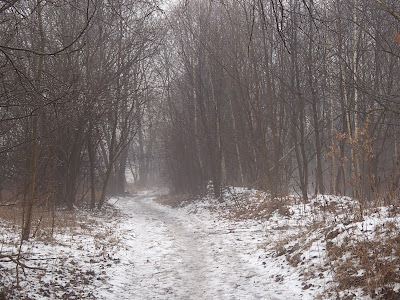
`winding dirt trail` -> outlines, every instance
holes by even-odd
[[[151,193],[143,193],[134,197],[118,200],[116,205],[125,214],[117,224],[127,246],[117,255],[121,258],[121,263],[108,271],[111,280],[104,288],[103,295],[108,295],[114,299],[288,299],[282,296],[285,292],[285,287],[280,291],[269,292],[269,285],[268,270],[261,264],[249,260],[247,253],[257,250],[257,241],[250,243],[244,242],[243,233],[249,239],[261,239],[260,229],[243,228],[231,228],[232,225],[223,226],[221,222],[211,219],[206,221],[184,211],[163,206],[154,202],[155,195]]]

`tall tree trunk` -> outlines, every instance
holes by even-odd
[[[236,118],[234,112],[232,97],[229,97],[230,111],[232,121],[233,131],[233,137],[235,146],[236,156],[238,162],[239,176],[239,186],[243,186],[245,181],[244,178],[242,162],[242,158],[240,153],[238,139],[237,135],[237,131]]]
[[[343,93],[344,104],[346,111],[346,120],[347,130],[351,156],[351,170],[353,183],[352,187],[353,189],[353,196],[357,198],[360,196],[359,172],[359,168],[358,159],[356,151],[358,141],[357,141],[356,137],[358,134],[358,129],[356,129],[357,123],[357,113],[354,114],[354,122],[352,121],[351,116],[351,112],[350,105],[348,97],[348,93],[346,85],[346,81],[344,69],[344,62],[341,54],[339,62],[340,66],[341,82]],[[357,60],[358,56],[357,47],[357,39],[358,33],[357,26],[357,16],[356,9],[357,0],[354,0],[354,9],[353,13],[354,29],[354,38],[353,61],[353,82],[355,90],[355,102],[354,109],[358,108],[356,104],[358,100],[357,86],[355,86],[357,74]],[[340,47],[339,51],[341,52],[341,43],[339,43]],[[354,128],[354,133],[353,130],[353,126]]]
[[[138,156],[139,164],[139,186],[145,186],[147,183],[147,179],[148,173],[146,161],[144,145],[143,129],[140,118],[139,120],[138,118],[138,132],[139,152],[139,158]]]
[[[91,209],[94,209],[96,205],[96,196],[95,175],[95,162],[96,150],[93,144],[93,138],[92,136],[93,132],[93,127],[91,123],[89,126],[89,130],[87,142],[88,150],[89,164],[90,180],[91,200],[90,205]]]
[[[326,37],[327,45],[327,58],[326,62],[327,66],[328,86],[329,99],[330,115],[330,133],[331,141],[330,139],[331,146],[330,144],[331,149],[330,168],[330,194],[334,195],[337,193],[336,184],[336,179],[335,175],[336,171],[336,153],[335,136],[334,113],[333,89],[332,71],[331,48],[331,36],[329,32]],[[325,17],[327,20],[328,10],[328,5],[325,5]]]
[[[318,102],[316,92],[314,87],[313,62],[313,56],[312,52],[314,35],[313,32],[313,24],[312,5],[310,9],[309,30],[309,34],[308,57],[308,82],[311,95],[312,113],[314,129],[315,140],[316,156],[316,186],[315,191],[316,195],[319,192],[323,194],[325,193],[322,166],[322,150],[320,136],[320,131],[317,103]]]
[[[210,133],[210,146],[212,147],[213,151],[210,152],[210,156],[214,194],[215,198],[222,200],[222,153],[221,126],[219,100],[217,97],[213,79],[210,70],[209,72],[209,79],[211,88],[212,106],[213,110],[212,115],[214,123],[213,126],[214,132]]]
[[[129,149],[129,145],[128,145],[122,150],[121,154],[119,158],[119,162],[116,177],[117,175],[117,193],[121,195],[125,194],[126,176],[126,166],[128,157]]]
[[[299,114],[298,117],[300,138],[299,136],[299,142],[301,155],[298,160],[299,168],[299,172],[301,172],[303,178],[301,186],[302,193],[304,202],[308,200],[308,162],[307,155],[305,147],[305,138],[306,140],[304,125],[305,120],[304,111],[304,102],[301,90],[300,83],[300,78],[297,54],[297,36],[295,32],[295,47],[296,51],[293,55],[294,63],[294,70],[295,74],[294,77],[296,87],[297,101],[297,105],[295,108]]]
[[[354,197],[359,198],[363,196],[361,194],[360,169],[358,157],[358,135],[359,130],[358,119],[358,61],[358,18],[357,14],[358,6],[358,1],[354,0],[353,17],[354,28],[353,35],[354,39],[353,60],[353,73],[354,95],[354,137],[352,137],[350,141],[356,149],[352,152],[353,176],[355,183],[356,188]]]
[[[38,112],[34,112],[31,118],[32,118],[31,124],[32,128],[32,150],[31,157],[30,176],[30,180],[27,203],[23,203],[26,208],[26,211],[24,211],[24,215],[22,235],[22,240],[28,240],[30,236],[32,217],[35,194],[38,169],[39,152],[38,145],[38,140],[39,136],[38,131]],[[45,39],[42,20],[42,9],[43,9],[41,1],[37,0],[37,9],[38,25],[40,41],[40,51],[44,52],[45,43]],[[37,88],[40,93],[41,89],[40,86],[43,67],[43,56],[39,56],[38,61],[38,66],[36,74],[36,78]]]
[[[84,134],[85,130],[84,128],[84,124],[79,124],[76,130],[74,138],[74,142],[68,159],[68,167],[66,184],[65,191],[65,202],[67,205],[68,209],[72,210],[75,203],[75,199],[77,188],[76,184],[78,179],[81,162],[81,153],[84,142]]]
[[[106,199],[109,182],[114,164],[116,147],[116,135],[117,119],[115,119],[114,122],[114,128],[112,134],[110,145],[108,160],[106,167],[105,179],[104,180],[100,198],[98,204],[98,209],[101,209],[104,204]],[[117,116],[114,117],[117,118]]]

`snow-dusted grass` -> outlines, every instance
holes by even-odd
[[[246,222],[253,227],[263,226],[263,248],[265,252],[261,256],[265,265],[275,262],[290,263],[282,269],[288,268],[288,274],[296,274],[303,290],[311,291],[313,297],[325,299],[368,299],[372,298],[399,299],[400,277],[400,211],[395,207],[377,207],[361,208],[358,202],[347,197],[320,195],[305,203],[295,196],[290,196],[271,199],[269,194],[253,190],[238,188],[230,188],[224,195],[224,201],[220,202],[209,196],[198,202],[190,201],[182,204],[185,210],[203,215],[205,210],[237,224]],[[291,280],[279,273],[279,281]]]
[[[114,257],[115,250],[121,248],[121,232],[114,230],[113,223],[119,212],[110,207],[101,212],[80,211],[72,212],[61,211],[57,212],[53,227],[53,222],[48,213],[44,212],[41,220],[34,223],[33,230],[35,236],[20,246],[20,226],[9,219],[0,219],[0,253],[3,257],[0,261],[0,299],[52,299],[95,299],[94,292],[96,287],[106,280],[106,270],[113,264],[117,263],[118,259]],[[21,262],[17,271],[15,259]],[[14,211],[13,214],[19,215],[19,211]]]
[[[40,223],[36,221],[34,227],[35,237],[24,243],[19,252],[20,234],[20,212],[16,210],[0,211],[0,255],[4,256],[0,261],[0,298],[11,299],[287,299],[398,299],[400,254],[399,211],[394,207],[375,207],[361,210],[357,202],[347,197],[317,196],[306,203],[293,196],[270,199],[270,194],[241,188],[230,188],[224,192],[224,201],[219,201],[210,196],[194,199],[188,196],[165,196],[165,190],[139,192],[135,196],[111,199],[102,211],[77,210],[73,212],[57,211],[52,236],[53,215],[44,213]],[[20,265],[18,269],[19,287],[16,286],[17,271],[15,261],[20,253]]]

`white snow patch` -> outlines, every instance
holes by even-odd
[[[359,298],[367,299],[360,288],[333,294],[324,293],[335,287],[333,266],[328,256],[327,241],[339,246],[350,237],[357,239],[375,239],[379,231],[390,223],[399,224],[398,218],[392,215],[389,208],[380,208],[361,219],[352,212],[354,202],[347,197],[319,196],[304,204],[296,198],[281,199],[283,210],[269,208],[268,195],[254,190],[232,188],[224,194],[225,200],[220,202],[212,197],[207,197],[190,202],[178,208],[172,208],[156,203],[155,198],[167,190],[144,191],[130,197],[113,198],[108,201],[108,206],[101,213],[77,212],[88,218],[77,227],[57,229],[52,239],[36,238],[24,244],[22,250],[26,264],[36,267],[43,267],[45,271],[25,269],[26,274],[20,274],[22,290],[13,293],[11,299],[82,299],[286,299],[333,299],[351,294]],[[18,230],[3,222],[1,226],[0,254],[15,255],[19,238]],[[0,276],[3,286],[10,287],[15,286],[15,263],[0,260]],[[249,214],[232,218],[235,213],[243,211]],[[361,269],[354,276],[363,276],[365,271]],[[394,231],[387,231],[388,237]],[[393,290],[400,289],[398,284]]]

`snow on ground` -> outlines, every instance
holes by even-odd
[[[58,213],[52,237],[50,231],[41,229],[38,224],[34,224],[35,237],[26,242],[20,247],[20,229],[14,222],[0,221],[0,299],[95,299],[95,286],[104,283],[107,278],[106,270],[113,264],[117,264],[119,260],[114,254],[120,247],[119,233],[109,224],[103,221],[114,219],[115,209],[98,213],[79,211],[74,213],[66,212]],[[17,286],[17,275],[16,264],[6,257],[8,256],[17,261],[19,252],[19,260],[22,264],[18,269],[19,288]]]
[[[350,243],[348,236],[373,239],[377,232],[383,232],[387,238],[396,241],[399,221],[395,214],[388,208],[380,208],[363,217],[354,211],[354,201],[345,197],[319,196],[306,203],[301,203],[295,196],[270,201],[268,195],[254,190],[233,188],[225,192],[223,203],[210,197],[189,201],[175,208],[157,203],[164,191],[144,191],[130,197],[112,198],[102,212],[78,211],[73,214],[72,226],[57,226],[52,238],[39,230],[35,238],[22,245],[22,262],[28,266],[44,269],[19,269],[20,289],[15,288],[16,269],[14,263],[4,258],[0,260],[0,299],[8,294],[9,299],[245,299],[335,299],[349,296],[359,299],[369,299],[362,287],[352,283],[346,285],[340,282],[337,275],[344,272],[357,282],[366,278],[365,274],[372,271],[350,259],[359,259],[353,252],[361,243]],[[17,258],[18,242],[18,227],[0,220],[0,254]],[[379,262],[387,261],[395,267],[398,263],[398,253],[386,253]],[[357,268],[356,273],[349,272],[344,266],[351,261]],[[62,224],[65,217],[66,212],[59,216]],[[385,224],[392,231],[382,230]]]
[[[120,253],[121,259],[134,264],[130,269],[122,272],[120,267],[116,266],[109,274],[113,278],[111,287],[101,288],[99,295],[107,300],[111,297],[124,298],[128,294],[134,299],[313,299],[313,292],[302,290],[301,282],[284,261],[278,260],[264,261],[259,258],[265,252],[260,248],[264,242],[264,232],[262,224],[251,222],[232,222],[218,219],[205,210],[197,214],[190,214],[188,208],[174,209],[153,202],[154,194],[144,192],[134,198],[120,199],[114,204],[125,213],[127,218],[117,225],[123,230],[131,230],[135,232],[135,239],[129,242],[131,247],[128,252]]]

